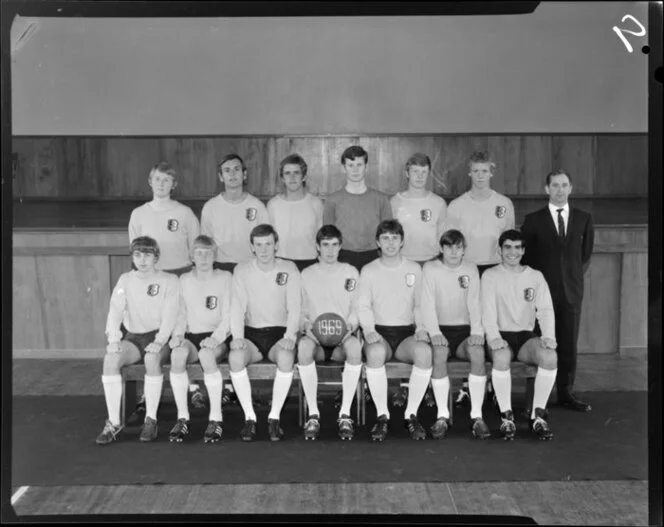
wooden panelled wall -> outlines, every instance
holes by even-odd
[[[497,136],[475,135],[332,136],[172,137],[17,137],[13,138],[14,168],[14,198],[84,198],[97,199],[146,198],[151,195],[146,180],[151,166],[162,160],[172,163],[179,172],[179,185],[173,197],[208,198],[222,190],[216,175],[216,165],[223,156],[233,152],[241,155],[248,167],[248,192],[266,199],[279,192],[278,162],[289,153],[300,153],[309,165],[308,185],[313,193],[324,196],[342,187],[344,180],[340,165],[340,155],[350,144],[361,144],[369,153],[368,184],[392,195],[405,187],[403,168],[409,156],[417,151],[429,154],[433,164],[431,188],[441,196],[456,196],[468,189],[466,160],[474,150],[489,150],[495,158],[498,166],[492,187],[508,195],[542,195],[545,174],[554,168],[565,168],[572,176],[576,194],[590,196],[647,196],[647,134],[589,134],[585,135],[511,135]]]

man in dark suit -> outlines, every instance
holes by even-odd
[[[584,291],[584,274],[588,267],[593,248],[594,234],[591,214],[569,206],[568,199],[573,187],[569,174],[561,169],[547,174],[545,189],[550,201],[546,207],[527,215],[521,230],[526,241],[526,251],[523,259],[524,263],[542,272],[549,286],[554,306],[558,362],[556,385],[559,405],[578,411],[591,411],[591,405],[575,397],[573,390],[577,364],[577,344],[581,314],[581,307]]]

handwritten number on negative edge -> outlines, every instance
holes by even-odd
[[[640,29],[639,33],[625,29],[620,28],[615,25],[612,29],[618,36],[621,39],[629,53],[633,53],[633,48],[632,46],[623,33],[628,33],[638,37],[642,37],[646,35],[646,29],[636,18],[629,14],[622,17],[621,22],[625,22],[626,19],[631,19]]]

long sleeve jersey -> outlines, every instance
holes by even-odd
[[[194,240],[200,233],[200,227],[199,222],[191,208],[171,199],[171,206],[164,210],[157,210],[150,201],[132,211],[128,227],[130,244],[134,238],[141,236],[150,236],[156,240],[160,249],[160,256],[155,265],[155,269],[162,270],[178,269],[191,264],[190,250]]]
[[[232,274],[226,271],[215,269],[210,280],[201,280],[193,271],[180,276],[180,298],[178,319],[173,334],[182,336],[186,333],[204,333],[211,332],[213,338],[220,342],[224,341],[230,332],[230,310],[232,291]]]
[[[403,225],[405,233],[402,255],[409,259],[421,262],[432,258],[439,254],[439,241],[447,211],[447,205],[444,199],[432,192],[421,198],[409,198],[402,192],[392,197],[390,201],[393,215]]]
[[[230,203],[224,197],[222,193],[205,202],[201,214],[201,233],[213,237],[218,246],[217,261],[224,263],[230,262],[235,263],[249,261],[254,257],[251,251],[250,238],[251,229],[260,224],[270,223],[266,207],[259,199],[249,194],[239,203]]]
[[[234,339],[244,338],[244,326],[259,328],[275,326],[286,326],[285,338],[295,339],[299,328],[301,309],[301,275],[293,262],[277,258],[275,267],[268,271],[261,271],[255,259],[238,265],[234,270],[233,277],[233,293],[231,305],[231,332]]]
[[[544,338],[555,339],[555,325],[554,310],[549,289],[545,279],[541,272],[524,265],[522,272],[513,272],[507,269],[502,264],[485,270],[481,280],[482,318],[482,324],[486,333],[487,342],[500,337],[499,331],[508,331],[512,332],[533,330],[537,319]]]
[[[466,261],[480,265],[501,263],[498,241],[500,234],[506,230],[514,228],[515,224],[514,208],[511,200],[494,190],[488,199],[481,201],[473,200],[469,190],[451,202],[447,209],[447,215],[443,226],[444,230],[453,229],[460,230],[466,239],[467,245],[464,257]]]
[[[333,266],[317,263],[302,270],[302,318],[301,328],[308,322],[312,323],[321,314],[331,312],[335,313],[343,317],[347,324],[357,326],[358,322],[356,302],[359,280],[359,273],[355,267],[349,264],[339,262]]]
[[[106,335],[109,343],[120,341],[122,337],[120,328],[121,322],[130,333],[146,333],[150,331],[159,330],[154,340],[165,343],[170,338],[176,323],[179,307],[179,280],[175,275],[160,271],[151,276],[141,278],[137,271],[130,271],[121,275],[111,295],[109,310],[106,326]]]
[[[317,255],[316,244],[316,234],[322,225],[323,209],[323,204],[321,199],[307,192],[303,199],[296,201],[288,201],[281,195],[277,195],[268,202],[267,209],[271,223],[275,228],[279,236],[279,247],[276,256],[298,260],[315,259]]]
[[[424,329],[420,308],[422,280],[422,271],[419,264],[403,257],[401,265],[394,267],[389,267],[383,264],[380,259],[374,260],[363,267],[360,276],[358,299],[358,315],[361,326],[365,334],[375,331],[375,325],[395,326],[416,325],[416,330]]]
[[[323,224],[333,224],[342,231],[344,240],[343,245],[345,250],[360,252],[376,249],[375,235],[378,224],[385,220],[392,219],[392,212],[388,196],[382,192],[372,188],[367,188],[366,192],[359,194],[351,194],[344,188],[326,197],[323,216]]]
[[[440,259],[424,263],[423,271],[423,287],[421,303],[424,323],[430,335],[441,335],[439,326],[458,325],[470,325],[471,335],[484,336],[481,315],[480,280],[478,269],[476,265],[463,261],[457,268],[451,268],[443,264]]]

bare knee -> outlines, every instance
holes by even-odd
[[[198,355],[199,357],[199,361],[204,372],[209,374],[210,373],[214,373],[217,369],[217,363],[215,355],[215,350],[210,348],[201,348]]]
[[[173,349],[171,353],[171,370],[175,373],[183,373],[186,369],[188,354],[188,349],[184,347],[178,347]],[[147,361],[146,366],[147,368]]]
[[[362,360],[362,348],[361,344],[358,339],[354,337],[350,337],[344,344],[343,346],[346,356],[346,360],[349,364],[356,365],[361,364]]]
[[[416,347],[415,345],[413,356],[414,356],[413,361],[414,366],[418,367],[418,368],[427,370],[432,367],[432,352],[431,348],[428,344],[421,342],[417,342]]]
[[[493,352],[493,369],[501,371],[505,371],[509,370],[510,366],[511,358],[511,351],[508,349],[501,349]]]
[[[383,366],[385,362],[386,352],[384,347],[380,344],[372,344],[367,347],[365,351],[366,355],[366,362],[368,367],[373,368],[377,368]]]
[[[541,349],[538,353],[539,364],[537,365],[547,370],[553,370],[557,369],[557,355],[555,351],[550,349]]]
[[[470,359],[471,367],[471,372],[475,375],[486,375],[485,357],[484,348],[481,346],[468,346],[468,354]]]
[[[297,355],[297,360],[299,364],[304,365],[308,365],[314,362],[315,344],[311,339],[305,337],[300,340],[298,344]]]
[[[122,355],[119,353],[108,353],[104,356],[103,365],[103,375],[116,375],[120,373],[121,367],[121,361]]]
[[[145,362],[146,375],[157,376],[162,374],[161,362],[161,358],[159,354],[149,353],[145,355],[144,364]]]
[[[449,347],[445,346],[435,346],[432,353],[433,365],[434,368],[446,368],[447,363],[449,355]]]
[[[279,370],[283,372],[289,372],[293,371],[294,365],[295,353],[292,351],[288,351],[282,348],[278,348],[276,352],[275,361]]]
[[[229,365],[231,371],[238,372],[242,370],[246,367],[246,358],[245,351],[241,349],[230,350],[228,359]]]

